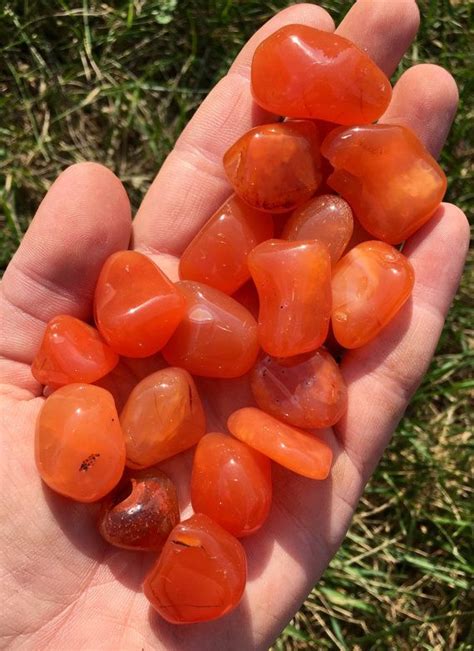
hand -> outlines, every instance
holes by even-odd
[[[1,287],[0,375],[2,379],[1,416],[0,496],[2,565],[2,644],[30,649],[227,649],[266,649],[295,612],[341,544],[362,491],[430,361],[461,274],[469,233],[466,219],[458,208],[444,203],[434,218],[408,241],[404,250],[415,268],[416,280],[413,297],[375,342],[346,354],[341,368],[350,389],[347,416],[326,436],[336,455],[330,479],[318,484],[274,466],[274,504],[269,520],[260,532],[244,541],[249,563],[249,579],[242,605],[222,621],[192,626],[170,626],[151,610],[139,587],[152,555],[117,550],[104,543],[94,528],[94,506],[77,504],[57,496],[43,486],[34,465],[33,444],[35,421],[44,399],[28,368],[40,342],[45,323],[56,314],[67,313],[89,319],[94,285],[103,261],[114,251],[127,248],[132,234],[133,247],[150,255],[174,279],[179,255],[197,230],[230,193],[221,162],[224,151],[250,127],[275,119],[252,104],[249,86],[249,68],[253,50],[261,40],[286,23],[304,23],[327,30],[335,29],[327,12],[313,5],[296,5],[275,16],[245,46],[226,77],[217,84],[178,141],[142,203],[132,227],[128,199],[120,181],[107,169],[92,163],[72,166],[59,177],[44,199],[18,251],[5,274]],[[381,121],[404,124],[412,128],[435,156],[440,152],[457,106],[457,90],[451,75],[435,65],[419,65],[406,72],[395,86],[392,102]],[[415,2],[379,3],[359,0],[336,30],[362,47],[390,76],[416,33],[419,18]],[[233,381],[203,381],[211,430],[225,430],[226,414],[251,400],[245,378]],[[162,464],[178,483],[185,503],[191,452]]]

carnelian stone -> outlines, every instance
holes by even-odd
[[[328,476],[332,461],[332,450],[323,440],[314,435],[295,428],[280,421],[258,409],[250,407],[237,410],[229,417],[227,425],[231,433],[243,442],[254,448],[274,461],[298,474],[314,479],[324,479]]]
[[[327,248],[316,240],[296,242],[288,242],[281,240],[270,240],[259,245],[249,254],[248,261],[250,271],[258,291],[260,302],[258,333],[260,344],[267,353],[279,357],[287,357],[314,350],[322,345],[327,335],[331,310],[331,262]]]
[[[441,201],[446,189],[446,178],[443,171],[421,142],[410,129],[399,125],[378,124],[346,129],[340,128],[332,132],[325,138],[322,148],[323,154],[329,159],[335,170],[329,178],[327,183],[348,201],[363,227],[375,237],[391,244],[399,243],[410,236],[431,218]]]
[[[194,456],[191,484],[191,498],[194,511],[206,514],[225,529],[237,537],[245,536],[253,533],[261,527],[269,513],[272,495],[271,464],[268,458],[233,437],[217,433],[205,434],[198,444]]]
[[[100,336],[97,330],[86,323],[74,317],[67,315],[59,315],[50,320],[46,327],[40,347],[32,364],[32,374],[40,384],[56,387],[72,383],[93,383],[110,372],[118,362],[118,355],[107,346]]]
[[[179,521],[179,509],[176,489],[172,481],[163,473],[155,469],[150,469],[135,476],[124,477],[115,491],[106,498],[102,504],[98,524],[99,532],[109,543],[122,548],[141,550],[159,551],[162,547],[172,530]]]
[[[335,337],[342,346],[350,349],[360,347],[373,339],[390,321],[410,296],[414,281],[414,271],[408,259],[395,248],[383,242],[375,241],[362,242],[355,247],[338,262],[334,269],[332,283],[333,299],[332,324]]]
[[[123,474],[125,459],[125,443],[113,399],[110,393],[97,386],[85,384],[71,384],[60,388],[46,399],[37,419],[35,442],[36,464],[43,481],[56,492],[81,502],[92,502],[100,499],[115,487]]]
[[[179,271],[181,279],[197,281],[214,287],[227,294],[232,294],[250,278],[247,263],[247,255],[257,245],[273,236],[273,223],[271,215],[252,208],[234,195],[221,206],[190,243],[181,257]]]
[[[156,372],[139,382],[132,391],[120,415],[120,420],[126,443],[127,466],[131,468],[145,468],[155,464],[195,445],[205,432],[206,425],[203,407],[193,379],[186,370],[179,368],[166,368]]]
[[[94,307],[96,324],[101,334],[112,349],[125,357],[147,357],[159,351],[170,338],[185,313],[185,300],[177,288],[148,257],[133,251],[122,251],[109,256],[100,273],[96,288]]]
[[[331,32],[327,32],[303,25],[287,25],[272,34],[257,47],[252,61],[251,74],[252,93],[256,102],[266,110],[281,115],[296,118],[315,118],[342,124],[369,123],[380,117],[388,106],[391,96],[391,86],[386,76],[368,56],[348,40]]]
[[[319,150],[319,138],[317,126],[309,121],[289,121],[264,125],[252,129],[242,136],[224,155],[224,169],[237,194],[250,205],[258,209],[277,213],[288,211],[307,200],[314,194],[321,182],[321,160]]]
[[[188,281],[180,281],[177,285],[186,298],[186,314],[173,336],[163,350],[163,356],[170,365],[183,367],[194,375],[209,377],[229,378],[243,375],[252,367],[258,354],[257,325],[254,318],[246,308],[229,296],[204,284]]]
[[[152,605],[166,621],[176,624],[183,624],[214,620],[228,613],[238,605],[244,591],[246,579],[246,556],[241,543],[233,536],[204,514],[196,514],[187,520],[177,525],[171,533],[156,563],[146,578],[143,586],[145,595]]]
[[[251,373],[251,388],[257,404],[262,410],[291,425],[303,428],[322,428],[334,425],[342,416],[347,406],[347,390],[338,366],[334,359],[325,349],[321,348],[314,352],[289,358],[274,358],[265,355],[258,361]]]
[[[319,195],[294,211],[286,224],[282,234],[282,238],[291,241],[317,239],[327,247],[333,264],[341,257],[351,237],[353,229],[353,217],[351,209],[348,203],[340,197],[335,195]]]

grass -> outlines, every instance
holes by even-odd
[[[135,207],[179,133],[209,89],[222,74],[244,41],[262,22],[287,2],[252,0],[118,0],[114,2],[86,0],[27,0],[2,3],[0,10],[0,266],[3,270],[18,244],[39,201],[60,170],[72,162],[94,159],[108,165],[123,179]],[[274,649],[423,649],[467,651],[474,643],[470,624],[473,606],[469,599],[469,580],[472,573],[472,528],[469,433],[471,427],[469,400],[473,398],[473,268],[472,257],[451,311],[433,363],[366,492],[343,547],[298,614],[275,643]],[[466,0],[423,0],[421,31],[398,72],[416,62],[438,62],[453,72],[461,91],[460,110],[441,161],[449,177],[448,199],[466,209],[472,200],[472,109],[469,104],[472,67],[470,3]],[[321,2],[338,21],[351,6],[347,0]]]

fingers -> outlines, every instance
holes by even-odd
[[[29,364],[35,354],[44,330],[45,322],[57,314],[66,313],[87,319],[91,312],[91,301],[97,277],[104,260],[114,251],[127,248],[130,239],[131,217],[129,202],[123,186],[114,174],[101,165],[90,163],[73,165],[60,175],[43,200],[30,227],[4,276],[1,286],[0,300],[2,325],[0,336],[0,357]],[[3,381],[7,381],[8,363],[2,359],[0,369]]]
[[[251,58],[257,45],[271,33],[286,24],[301,23],[328,30],[333,29],[333,21],[326,12],[313,4],[294,5],[279,13],[254,35],[237,58],[229,74],[220,81],[205,100],[179,139],[173,151],[168,157],[142,203],[134,222],[134,245],[139,248],[179,255],[201,226],[232,192],[225,176],[222,161],[223,154],[240,136],[252,127],[276,118],[255,106],[251,96],[249,80]]]
[[[459,97],[456,83],[451,75],[441,67],[430,64],[421,64],[411,68],[401,76],[394,88],[392,100],[386,112],[382,117],[380,121],[384,123],[400,124],[411,128],[423,142],[432,155],[437,157],[443,146],[455,115]]]
[[[443,326],[445,317],[458,286],[469,244],[469,226],[465,216],[457,207],[443,203],[435,217],[421,229],[408,241],[404,251],[415,269],[415,283],[412,298],[389,325],[373,342],[359,349],[350,351],[343,360],[342,371],[348,386],[348,412],[336,429],[337,435],[346,448],[347,453],[359,471],[363,482],[369,477],[405,409],[410,398],[424,375],[433,354]]]
[[[383,2],[375,0],[358,0],[350,10],[337,29],[336,33],[349,39],[369,54],[369,55],[387,75],[391,76],[416,35],[420,22],[419,11],[415,0],[398,0],[394,2]]]

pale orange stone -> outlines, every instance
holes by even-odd
[[[165,368],[154,373],[137,384],[131,393],[120,416],[121,425],[125,438],[127,454],[126,465],[131,468],[145,468],[158,463],[196,444],[205,432],[206,425],[203,407],[193,379],[186,370],[178,368]]]

